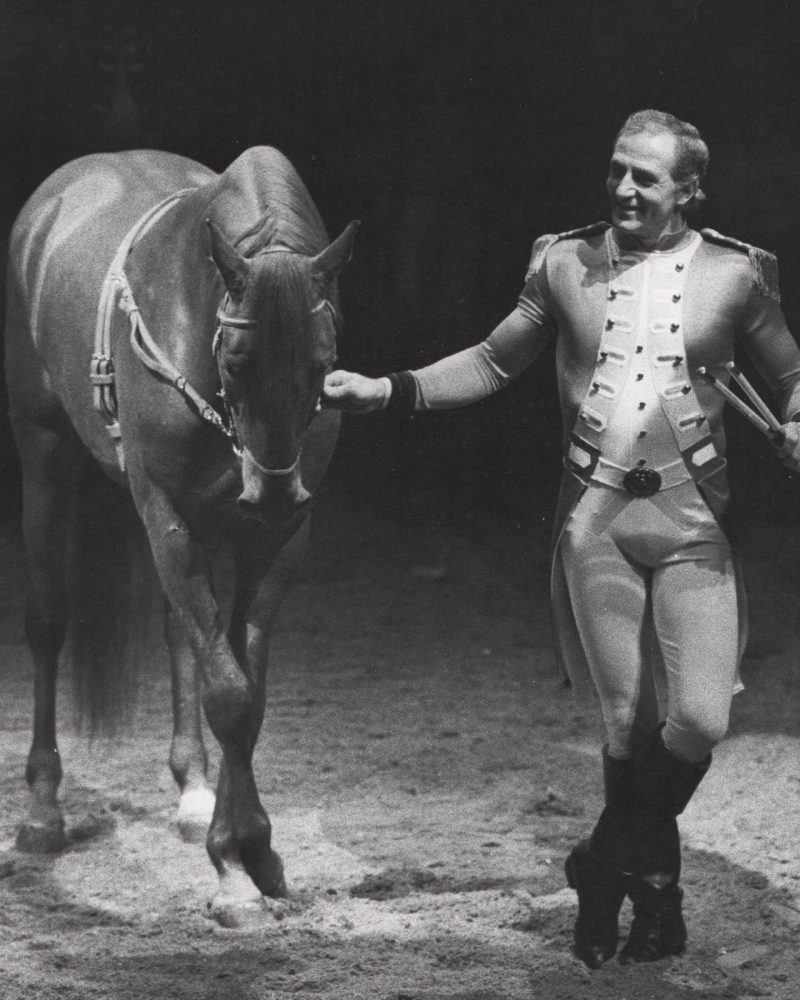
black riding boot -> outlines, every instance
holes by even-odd
[[[635,759],[633,784],[635,793],[636,826],[641,842],[633,874],[629,877],[627,891],[633,903],[634,917],[628,940],[620,952],[620,963],[649,962],[684,952],[687,936],[681,905],[683,894],[679,884],[681,865],[680,839],[676,817],[682,813],[711,764],[711,756],[697,765],[677,758],[666,749],[658,730]]]
[[[574,931],[575,954],[591,968],[597,968],[616,953],[618,942],[618,917],[626,892],[626,878],[616,866],[613,850],[628,823],[627,815],[632,797],[633,761],[613,759],[603,747],[603,769],[605,800],[606,805],[590,838],[580,841],[565,860],[565,872],[569,886],[577,891],[579,909]]]

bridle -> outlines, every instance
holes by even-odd
[[[133,246],[152,225],[191,189],[187,189],[169,196],[145,213],[125,236],[108,270],[102,287],[95,334],[95,349],[90,370],[94,407],[105,418],[107,429],[114,442],[119,466],[124,472],[125,460],[117,414],[114,365],[111,356],[111,319],[114,299],[130,321],[130,347],[147,369],[174,387],[198,416],[224,435],[230,442],[234,452],[240,459],[244,456],[265,476],[281,477],[291,475],[299,465],[300,454],[288,468],[274,469],[263,466],[240,441],[236,430],[235,421],[222,387],[218,394],[223,404],[224,416],[198,392],[172,362],[151,335],[142,316],[125,273],[124,265]],[[219,369],[220,345],[224,327],[249,330],[255,329],[259,323],[254,318],[231,316],[227,310],[230,304],[230,297],[227,291],[216,313],[217,324],[211,346]],[[330,310],[337,335],[340,329],[339,317],[331,302],[325,297],[316,310],[325,307]],[[258,253],[294,253],[287,247],[269,247]]]
[[[269,477],[279,477],[291,475],[296,469],[300,461],[300,451],[291,466],[281,469],[276,469],[263,466],[239,440],[234,417],[226,396],[220,368],[221,343],[224,326],[244,330],[257,328],[258,322],[255,318],[231,316],[226,310],[231,304],[230,294],[226,292],[222,302],[216,313],[217,324],[212,343],[212,352],[217,363],[221,383],[218,395],[222,402],[226,416],[226,433],[231,439],[233,448],[238,456],[247,456],[248,461],[256,467],[262,475]],[[340,332],[340,321],[336,309],[327,297],[323,297],[319,305],[314,308],[314,312],[324,308],[330,312],[337,338]],[[282,252],[293,252],[282,248],[269,248],[260,252],[262,254]]]
[[[246,455],[249,462],[253,464],[262,475],[269,477],[280,477],[292,475],[300,462],[300,450],[295,460],[289,467],[278,469],[267,467],[258,462],[248,448],[240,443],[236,430],[234,417],[226,396],[220,371],[220,388],[218,395],[223,404],[227,418],[227,425],[232,441],[233,449],[240,457]],[[223,302],[216,314],[217,325],[212,343],[212,352],[216,360],[219,372],[222,333],[225,326],[237,329],[254,329],[258,324],[254,318],[234,317],[225,312],[226,304],[230,304],[230,295],[226,292]]]
[[[224,418],[212,404],[208,403],[175,366],[155,341],[146,326],[124,272],[120,272],[116,278],[120,293],[119,307],[128,315],[130,326],[130,343],[135,354],[148,369],[168,382],[181,394],[196,413],[228,438],[236,455],[241,459],[245,454],[249,461],[265,476],[278,477],[292,475],[300,460],[300,452],[290,467],[275,469],[263,466],[240,441],[236,430],[235,421],[222,386],[218,393],[225,411]],[[211,347],[219,369],[220,347],[223,328],[254,329],[258,324],[257,319],[231,316],[225,311],[230,299],[227,292],[222,304],[216,313],[217,325]],[[332,304],[328,303],[331,310],[336,317]]]

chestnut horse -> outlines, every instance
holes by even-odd
[[[263,897],[285,894],[282,862],[271,846],[271,827],[256,788],[251,761],[265,710],[265,677],[271,626],[308,539],[310,492],[320,484],[338,436],[337,415],[318,406],[324,378],[335,361],[339,307],[336,277],[351,256],[356,222],[330,244],[316,208],[294,168],[277,150],[262,146],[245,151],[221,175],[181,156],[152,150],[93,155],[68,163],[43,183],[26,203],[13,228],[10,245],[6,361],[12,424],[23,472],[23,528],[31,581],[25,628],[34,663],[34,726],[26,775],[31,791],[30,814],[17,834],[20,849],[54,852],[67,842],[57,792],[62,773],[56,739],[55,689],[58,660],[68,654],[95,723],[124,697],[127,639],[134,638],[135,552],[122,547],[122,508],[134,508],[164,595],[166,643],[171,661],[174,729],[169,762],[180,790],[178,824],[187,838],[200,827],[220,879],[212,909],[229,920],[263,907]],[[207,757],[201,734],[201,707],[222,752],[216,796],[207,785]],[[233,581],[230,609],[214,595],[212,565],[222,546]],[[110,609],[110,593],[128,602]],[[105,491],[105,512],[93,501]]]

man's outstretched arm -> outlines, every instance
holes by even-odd
[[[415,371],[398,373],[379,378],[369,378],[356,373],[339,370],[332,373],[326,378],[322,401],[322,406],[358,413],[365,413],[388,408],[414,410],[450,409],[476,402],[499,390],[529,366],[550,338],[550,329],[527,315],[518,307],[499,324],[486,340]]]

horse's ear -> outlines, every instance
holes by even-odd
[[[336,278],[343,267],[352,258],[353,246],[356,232],[361,225],[360,221],[351,221],[341,235],[326,248],[312,259],[312,275],[315,281],[322,287],[326,287]]]
[[[212,258],[222,277],[228,293],[233,297],[241,297],[247,285],[248,267],[246,259],[238,253],[217,225],[210,219],[206,219],[210,237]]]

